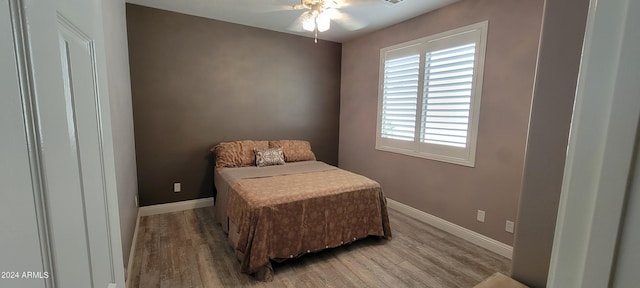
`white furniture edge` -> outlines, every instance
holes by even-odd
[[[180,211],[194,209],[204,207],[213,206],[214,202],[213,197],[207,197],[209,198],[204,198],[184,201],[162,204],[140,207],[139,210],[139,216],[146,216]]]
[[[388,198],[387,199],[387,203],[388,207],[403,213],[415,219],[435,227],[439,229],[454,235],[474,244],[500,255],[509,259],[512,259],[513,247],[481,234],[450,222],[438,217]]]

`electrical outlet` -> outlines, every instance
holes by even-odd
[[[481,210],[477,210],[477,221],[482,222],[484,223],[485,221],[485,211]]]
[[[505,231],[506,231],[510,233],[514,233],[514,222],[509,220],[506,220],[506,222]]]
[[[172,185],[174,185],[174,193],[182,192],[181,191],[181,184],[180,182],[176,182]]]

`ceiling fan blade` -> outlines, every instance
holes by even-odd
[[[335,3],[336,7],[333,8],[341,8],[359,6],[371,4],[379,4],[381,0],[330,0],[330,1]]]
[[[325,6],[324,4],[325,9],[338,8],[340,8],[341,7],[339,3],[333,0],[329,0],[325,1]]]
[[[353,31],[359,30],[367,26],[367,23],[355,19],[349,15],[345,13],[338,10],[332,9],[332,15],[331,19],[343,27],[348,30]]]
[[[292,5],[271,5],[267,6],[262,6],[258,7],[254,6],[254,8],[250,8],[250,10],[254,10],[254,13],[264,13],[281,12],[290,11],[294,11],[296,10],[292,8]]]
[[[260,3],[256,3],[256,0],[232,0],[239,2],[247,2],[246,5],[242,5],[246,9],[255,13],[266,13],[277,12],[296,11],[300,10],[307,9],[300,1],[298,4],[283,4],[292,2],[289,0],[261,0]]]
[[[297,4],[295,5],[291,5],[289,6],[291,10],[297,10],[308,9],[302,4]]]

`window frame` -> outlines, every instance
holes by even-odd
[[[466,166],[475,167],[475,159],[483,79],[488,26],[488,21],[481,22],[410,41],[383,48],[380,51],[377,123],[375,149],[380,150]],[[420,131],[423,127],[422,113],[424,97],[426,55],[429,51],[440,50],[455,47],[461,43],[476,43],[476,49],[474,63],[468,122],[467,143],[465,148],[420,142]],[[384,96],[385,62],[390,54],[405,55],[410,51],[420,51],[420,65],[418,77],[418,86],[416,111],[415,134],[413,141],[398,140],[382,137],[382,125]],[[399,55],[390,59],[399,58]]]

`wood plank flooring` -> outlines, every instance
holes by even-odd
[[[496,272],[509,275],[510,260],[423,223],[392,209],[388,209],[394,239],[389,241],[373,238],[368,238],[340,247],[306,255],[273,265],[275,273],[273,282],[260,282],[245,274],[239,272],[240,266],[220,226],[214,223],[212,207],[141,217],[131,278],[127,282],[128,288],[143,287],[170,287],[174,288],[205,287],[398,287],[472,287]]]

